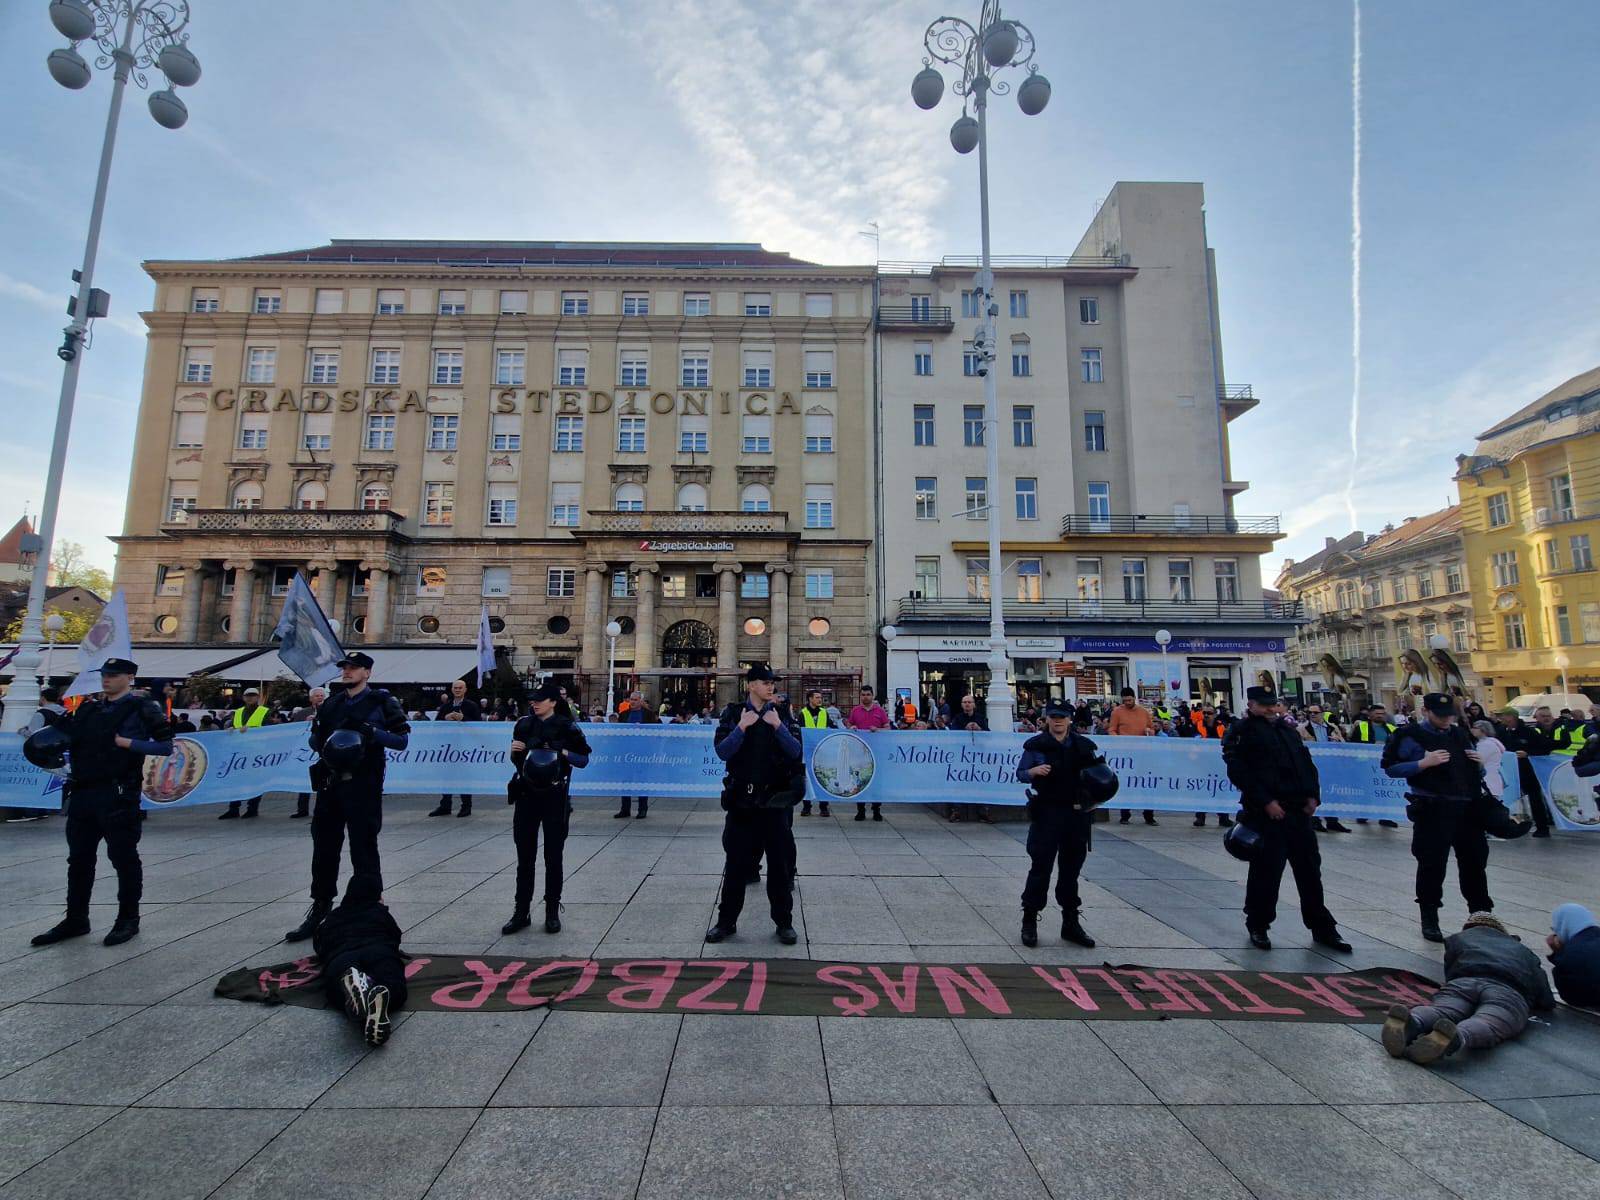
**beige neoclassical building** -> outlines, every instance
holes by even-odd
[[[653,696],[706,704],[714,676],[726,696],[742,663],[764,659],[833,690],[857,680],[871,658],[871,529],[873,269],[815,266],[754,245],[337,241],[325,246],[239,260],[147,263],[156,286],[129,499],[117,568],[138,643],[264,645],[296,572],[306,571],[347,644],[414,650],[472,646],[483,606],[509,666],[576,682],[588,702],[603,698],[613,619],[619,687],[637,680]]]

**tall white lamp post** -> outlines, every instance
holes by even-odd
[[[1562,692],[1562,701],[1564,706],[1569,692],[1567,671],[1572,662],[1565,652],[1558,652],[1553,659],[1553,664],[1561,674]]]
[[[605,627],[604,631],[608,639],[609,647],[609,661],[606,697],[606,714],[608,719],[615,710],[614,692],[616,653],[616,644],[623,631],[619,622],[612,620]]]
[[[963,113],[950,128],[951,145],[961,155],[978,149],[981,238],[981,266],[973,281],[980,307],[980,324],[973,339],[984,387],[990,593],[989,684],[985,699],[991,729],[1013,728],[1014,701],[1004,624],[1003,591],[999,585],[1001,554],[998,499],[1000,495],[999,430],[996,369],[996,305],[991,257],[988,184],[987,110],[989,93],[1007,95],[1011,87],[993,73],[1008,67],[1027,67],[1027,76],[1016,90],[1019,108],[1029,117],[1042,112],[1050,97],[1050,82],[1030,63],[1034,53],[1033,34],[1024,24],[1001,17],[999,0],[984,0],[977,28],[957,17],[940,17],[926,29],[924,69],[913,79],[912,98],[919,107],[931,111],[942,99],[946,79],[933,63],[959,66],[960,78],[950,86],[962,100]],[[969,101],[976,116],[966,112]]]
[[[38,531],[39,548],[9,691],[0,729],[17,732],[29,721],[39,704],[38,674],[45,593],[82,351],[90,320],[108,314],[109,296],[92,286],[112,158],[125,88],[130,76],[141,89],[147,86],[146,71],[156,68],[170,85],[149,95],[148,106],[155,121],[168,129],[179,129],[187,120],[187,109],[173,88],[192,86],[200,77],[200,64],[187,46],[190,14],[187,0],[50,0],[49,15],[53,25],[72,45],[50,52],[46,66],[57,82],[72,90],[84,88],[92,78],[91,66],[78,51],[79,45],[91,40],[98,49],[94,65],[112,68],[114,84],[106,123],[82,265],[73,275],[79,289],[68,310],[70,318],[57,354],[65,363]]]
[[[1169,647],[1172,640],[1172,632],[1162,627],[1155,632],[1154,637],[1161,651],[1162,661],[1161,703],[1163,709],[1167,708],[1170,690],[1170,672],[1168,662]]]
[[[59,613],[51,613],[42,621],[42,626],[48,638],[43,676],[47,683],[52,676],[53,650],[55,642],[65,624],[65,618]]]

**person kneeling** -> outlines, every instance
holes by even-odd
[[[1427,1005],[1409,1009],[1400,1003],[1390,1007],[1380,1036],[1389,1056],[1427,1065],[1466,1049],[1487,1049],[1518,1036],[1528,1023],[1531,1009],[1546,1010],[1554,1008],[1554,997],[1538,956],[1518,941],[1491,912],[1471,913],[1461,932],[1446,939],[1444,966],[1446,981]]]
[[[401,931],[379,895],[379,885],[373,877],[363,874],[351,878],[342,902],[318,924],[313,934],[313,948],[322,965],[323,981],[330,1004],[340,1006],[362,1030],[366,1044],[377,1047],[386,1043],[392,1030],[392,1014],[403,1006],[406,998],[405,957],[400,949]]]

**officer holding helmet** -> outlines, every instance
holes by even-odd
[[[64,800],[68,863],[66,915],[56,926],[30,939],[34,946],[48,945],[90,933],[89,908],[101,840],[118,877],[118,916],[103,943],[109,947],[128,941],[139,932],[142,868],[137,848],[141,833],[140,812],[142,766],[146,756],[164,757],[172,753],[172,727],[160,704],[131,690],[138,667],[126,659],[110,658],[100,668],[103,692],[71,713],[49,714],[49,724],[29,737],[23,748],[26,758],[47,769],[67,771]]]
[[[1116,792],[1116,780],[1091,740],[1072,729],[1072,707],[1062,699],[1050,699],[1045,706],[1046,730],[1026,740],[1016,778],[1030,785],[1027,807],[1030,824],[1026,846],[1031,862],[1022,895],[1021,942],[1029,948],[1038,945],[1037,916],[1046,904],[1051,872],[1059,864],[1055,896],[1063,911],[1062,939],[1092,949],[1097,943],[1081,926],[1078,876],[1091,846],[1091,810]],[[1098,767],[1094,778],[1085,778],[1085,770]]]
[[[317,800],[310,823],[313,840],[311,904],[301,925],[288,933],[284,940],[292,942],[308,939],[332,909],[336,895],[343,844],[348,830],[352,871],[375,881],[380,895],[382,891],[378,836],[382,823],[382,796],[386,749],[403,750],[408,745],[409,726],[399,701],[387,691],[368,686],[374,659],[361,652],[351,652],[339,661],[343,689],[322,703],[311,722],[310,745],[320,758],[310,768],[311,784]]]
[[[563,883],[563,850],[569,826],[569,790],[571,769],[587,766],[592,749],[562,699],[560,687],[548,681],[533,692],[530,714],[519,719],[512,734],[511,759],[518,772],[508,784],[508,803],[514,804],[513,835],[518,858],[514,913],[501,932],[507,936],[531,926],[530,907],[535,881],[539,834],[542,826],[544,836],[546,933],[560,932],[560,900]]]

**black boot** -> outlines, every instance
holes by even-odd
[[[640,797],[637,808],[637,819],[643,819],[647,818],[648,812],[648,802],[647,798]]]
[[[1062,939],[1086,948],[1095,948],[1096,940],[1083,929],[1078,913],[1064,913],[1061,934]]]
[[[546,900],[546,916],[544,926],[546,933],[560,933],[562,926],[559,914],[562,906],[558,900]]]
[[[511,935],[531,926],[532,922],[528,908],[523,905],[518,905],[509,921],[503,925],[501,931],[502,935]]]
[[[1350,833],[1353,832],[1336,817],[1330,817],[1325,819],[1326,831],[1332,833]]]
[[[621,804],[620,810],[614,814],[614,819],[625,819],[631,817],[631,798],[623,798]]]
[[[90,932],[91,927],[87,917],[68,915],[55,926],[31,939],[31,945],[36,946],[49,945],[72,938],[86,935]]]
[[[1203,813],[1196,813],[1194,818],[1193,825],[1197,828],[1203,828],[1206,823],[1206,815]]]
[[[297,806],[295,810],[291,815],[292,819],[306,818],[310,816],[309,803],[309,795],[301,794],[297,800]]]
[[[1437,907],[1421,906],[1420,911],[1420,918],[1421,934],[1425,940],[1435,943],[1443,943],[1445,938],[1439,926],[1438,917],[1439,911]]]
[[[1328,948],[1340,953],[1353,953],[1353,947],[1341,937],[1336,928],[1331,928],[1313,934],[1313,943]]]
[[[1038,944],[1037,921],[1037,913],[1024,909],[1022,915],[1020,938],[1023,945],[1027,947],[1034,947]]]
[[[139,931],[140,921],[138,914],[128,915],[119,915],[112,928],[102,941],[105,946],[115,946],[127,942],[137,935]]]
[[[808,800],[803,801],[799,815],[803,817],[807,817],[811,815],[812,807],[812,803]]]
[[[472,811],[472,802],[470,797],[463,797],[457,814],[458,818],[462,818],[470,816]]]
[[[216,819],[223,820],[238,819],[240,815],[240,806],[239,802],[230,802],[226,810]]]
[[[719,943],[736,933],[736,925],[724,925],[720,920],[706,931],[704,940],[709,943]]]
[[[866,808],[865,804],[858,804],[856,813],[853,819],[858,822],[865,821],[867,816]]]
[[[829,803],[825,801],[819,803],[818,814],[821,816],[826,817],[831,815]]]
[[[449,796],[442,796],[440,801],[436,808],[427,814],[430,817],[437,817],[450,816],[452,811],[451,802]]]
[[[300,925],[286,934],[284,940],[288,942],[297,942],[309,939],[331,910],[332,904],[326,901],[313,901],[308,908],[304,919]]]
[[[1272,944],[1266,930],[1247,929],[1248,936],[1251,946],[1256,949],[1266,951],[1272,949]]]
[[[1131,819],[1131,810],[1122,810],[1119,820],[1119,824],[1129,824]]]
[[[1235,823],[1234,819],[1226,814],[1218,814],[1218,826],[1225,829],[1233,827]]]

